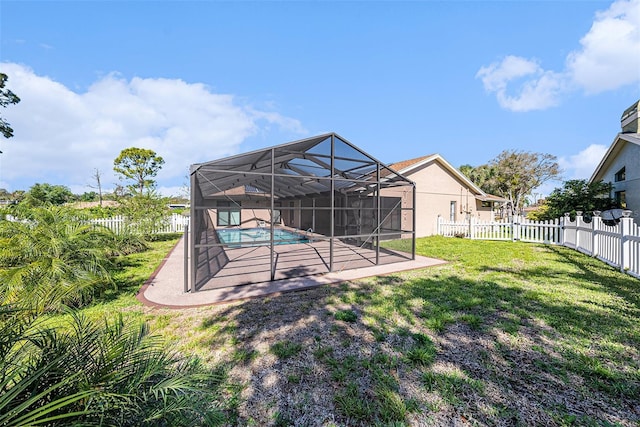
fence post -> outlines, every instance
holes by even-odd
[[[469,237],[472,241],[475,237],[475,225],[474,216],[470,214],[469,215]]]
[[[623,210],[623,216],[620,221],[621,227],[620,226],[621,233],[620,237],[621,245],[621,252],[620,269],[623,273],[624,271],[630,268],[630,241],[628,238],[631,232],[631,227],[633,219],[631,218],[632,210]]]
[[[437,231],[436,235],[443,235],[441,227],[442,228],[441,224],[442,218],[440,214],[438,214],[437,219],[437,227],[436,225]]]
[[[566,224],[569,220],[570,213],[565,213],[563,217],[560,220],[561,229],[560,232],[560,244],[565,247],[566,237]]]
[[[575,246],[576,250],[579,250],[580,246],[580,229],[582,221],[582,211],[576,211],[576,231]]]
[[[601,219],[600,214],[601,216],[601,211],[594,211],[592,219],[592,251],[591,256],[596,257],[599,255],[599,245],[598,232],[600,229]]]
[[[515,241],[515,216],[513,215],[510,216],[511,228],[511,238],[512,242]]]

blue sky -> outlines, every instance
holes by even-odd
[[[640,0],[598,1],[414,1],[410,2],[328,1],[227,2],[109,1],[1,1],[0,6],[0,70],[9,76],[8,85],[23,101],[0,112],[13,126],[16,137],[0,142],[0,187],[13,191],[41,182],[67,185],[77,194],[89,189],[96,167],[103,175],[104,187],[111,188],[117,181],[112,172],[113,160],[122,149],[133,146],[153,149],[167,161],[157,180],[163,194],[179,194],[190,164],[334,131],[387,164],[437,152],[455,166],[486,163],[507,148],[556,154],[567,178],[588,178],[620,128],[620,113],[640,97]]]

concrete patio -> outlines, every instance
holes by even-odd
[[[409,259],[397,262],[398,255],[385,252],[380,254],[381,265],[372,265],[362,253],[365,249],[345,245],[336,250],[341,255],[335,259],[357,264],[358,268],[342,270],[343,266],[337,261],[333,272],[328,272],[328,267],[322,257],[323,247],[315,248],[311,245],[282,245],[279,249],[276,280],[269,282],[269,256],[268,249],[259,247],[238,249],[230,251],[230,263],[218,275],[199,287],[197,292],[184,292],[184,243],[182,238],[139,292],[137,298],[146,305],[169,308],[183,308],[218,304],[238,300],[307,289],[314,287],[374,276],[391,274],[396,272],[423,268],[446,263],[445,261],[418,256],[413,260]],[[294,272],[302,273],[301,269],[315,274],[302,277],[286,277]],[[256,283],[241,284],[257,280],[261,280]]]

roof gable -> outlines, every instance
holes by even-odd
[[[397,171],[402,175],[408,177],[413,173],[417,172],[421,167],[431,162],[437,162],[455,178],[467,185],[477,196],[483,200],[487,197],[487,194],[456,168],[446,161],[443,157],[438,154],[429,155],[403,161],[394,163],[389,166],[392,169]]]
[[[608,169],[622,150],[623,147],[628,143],[636,145],[640,147],[640,134],[620,133],[616,137],[598,165],[589,180],[590,183],[598,181],[602,179]]]

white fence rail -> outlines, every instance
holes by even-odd
[[[165,219],[165,220],[153,225],[153,234],[173,233],[180,233],[184,232],[185,226],[189,225],[189,217],[175,213]],[[129,230],[136,231],[137,229],[136,224],[128,222],[124,216],[117,216],[109,218],[97,219],[90,220],[93,224],[102,226],[108,228],[116,233],[122,233]]]
[[[154,234],[177,233],[183,233],[185,229],[189,224],[190,217],[174,213],[163,220],[148,226],[129,221],[125,217],[120,215],[108,218],[94,219],[88,221],[95,225],[104,227],[109,229],[116,233],[133,232],[140,232],[144,230]],[[7,215],[3,218],[8,221],[20,221],[27,222],[11,215]]]
[[[617,225],[606,225],[599,216],[594,216],[591,222],[586,222],[582,216],[578,215],[572,222],[567,214],[564,218],[548,221],[533,221],[520,217],[514,217],[509,220],[485,222],[472,218],[464,222],[457,222],[445,221],[442,217],[438,217],[437,228],[437,234],[449,237],[463,237],[482,240],[507,240],[562,245],[579,251],[594,257],[635,277],[640,279],[640,229],[629,216],[622,217]],[[625,215],[629,215],[631,211],[625,211]]]

